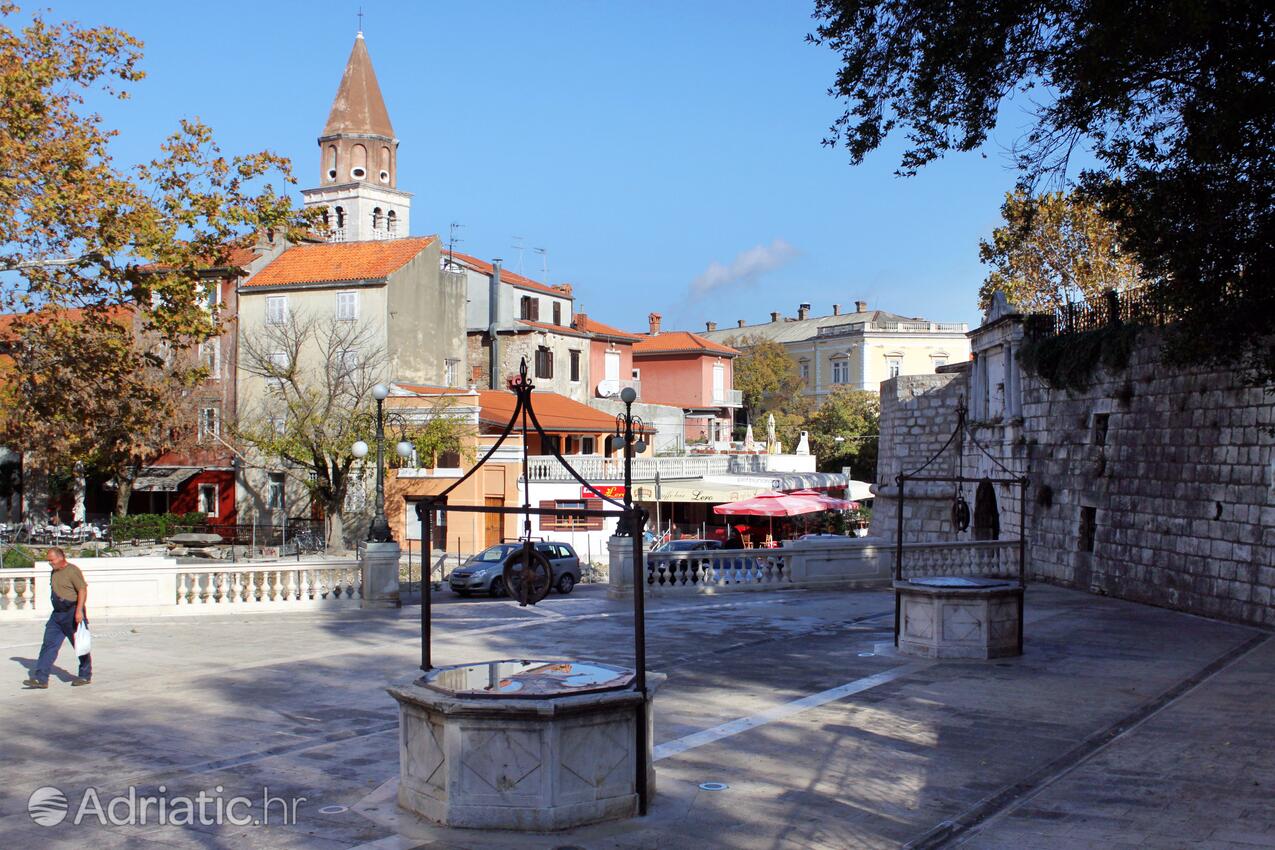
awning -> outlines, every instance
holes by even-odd
[[[176,492],[182,484],[200,472],[200,468],[179,467],[175,468],[150,468],[142,472],[134,482],[132,488],[134,492]]]
[[[652,483],[634,484],[632,488],[634,501],[655,502],[653,501],[718,504],[738,501],[763,493],[774,492],[769,486],[751,486],[721,483],[702,481],[683,481],[660,484],[657,498],[656,485]]]

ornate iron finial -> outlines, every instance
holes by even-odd
[[[526,358],[521,358],[518,374],[511,378],[509,382],[509,388],[514,392],[519,394],[526,393],[530,393],[534,388],[528,377],[528,370]]]

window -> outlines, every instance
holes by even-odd
[[[945,355],[932,355],[932,366],[936,369],[947,364],[949,358]]]
[[[288,320],[289,313],[287,296],[279,295],[281,296],[268,296],[266,300],[266,320],[268,324],[275,325],[280,325],[285,324]]]
[[[1093,431],[1093,444],[1099,447],[1103,447],[1106,445],[1109,428],[1109,424],[1110,414],[1094,414]]]
[[[342,230],[345,226],[345,212],[342,206],[335,207],[336,219],[336,227]]]
[[[215,484],[200,484],[198,492],[198,510],[211,518],[219,516],[218,507],[218,486]]]
[[[539,299],[531,296],[522,296],[520,300],[520,318],[524,320],[539,321]]]
[[[271,428],[276,436],[282,436],[286,433],[287,423],[286,417],[281,415],[272,415],[269,420]]]
[[[899,376],[901,372],[901,358],[897,357],[889,357],[887,360],[887,369],[889,378],[895,378]]]
[[[200,409],[198,427],[198,438],[201,443],[219,434],[219,409],[214,406],[205,406]]]
[[[290,358],[286,352],[274,352],[269,355],[270,365],[273,371],[280,374],[286,374],[289,370],[289,364]]]
[[[353,321],[358,318],[359,300],[359,293],[355,291],[343,291],[336,294],[336,319],[339,321]]]
[[[342,374],[347,375],[353,373],[359,368],[360,360],[360,351],[356,348],[347,348],[341,350],[338,355],[338,363]]]
[[[600,530],[602,526],[602,517],[562,516],[551,514],[541,514],[540,519],[540,530],[566,530],[573,531]],[[585,499],[581,500],[541,501],[539,507],[549,510],[579,510],[586,509],[597,510],[602,508],[601,499]],[[569,557],[561,544],[539,544],[550,551],[545,553],[550,557]]]
[[[214,312],[220,303],[220,281],[209,281],[201,284],[200,300],[202,305],[211,312]]]
[[[387,213],[386,222],[386,226],[387,232],[391,235],[395,235],[397,228],[397,219],[396,212],[392,210]],[[388,174],[384,175],[383,180],[388,180]]]
[[[446,359],[444,364],[445,368],[445,374],[444,379],[446,387],[456,387],[458,380],[460,360],[456,359]]]
[[[548,379],[553,377],[553,353],[549,348],[542,346],[536,350],[535,357],[535,377]]]
[[[799,372],[801,380],[808,383],[810,376],[810,363],[806,360],[801,360],[799,363]]]
[[[208,370],[208,379],[216,379],[220,377],[220,339],[214,338],[200,343],[199,347],[200,365]]]
[[[581,351],[577,350],[569,350],[570,374],[570,380],[573,382],[579,382],[581,379]]]
[[[724,366],[720,363],[715,363],[712,368],[712,397],[714,402],[724,401],[726,397],[725,390],[725,374]]]
[[[285,510],[285,477],[283,472],[270,472],[269,476],[267,494],[267,508],[271,510]]]
[[[555,301],[552,304],[552,318],[553,324],[558,325],[562,325],[561,312],[561,303]]]
[[[1079,542],[1080,552],[1093,552],[1095,547],[1096,527],[1096,507],[1082,505],[1080,517]]]
[[[832,360],[831,364],[832,368],[832,384],[849,384],[849,361],[845,358],[837,358]]]
[[[618,382],[620,375],[621,354],[616,351],[608,351],[604,353],[604,377],[607,382]]]
[[[595,454],[595,437],[583,437],[581,440],[581,454],[591,455]]]
[[[375,207],[372,211],[371,215],[372,219],[372,229],[375,231],[380,230],[382,221],[382,209],[379,207]]]

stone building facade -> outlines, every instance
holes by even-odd
[[[1266,390],[1245,385],[1241,376],[1221,369],[1172,367],[1161,361],[1159,333],[1144,330],[1127,368],[1113,372],[1100,369],[1082,392],[1055,389],[1019,367],[1014,350],[1021,337],[1021,316],[1000,315],[972,333],[975,363],[929,376],[901,377],[882,383],[881,451],[872,534],[894,540],[897,512],[895,475],[924,463],[954,431],[959,403],[971,405],[971,434],[988,452],[966,440],[962,457],[965,474],[978,476],[997,469],[989,456],[1031,480],[1026,499],[1029,577],[1145,603],[1258,624],[1275,625],[1275,405]],[[950,520],[953,486],[908,484],[903,530],[907,541],[971,539],[970,532],[955,536]],[[1019,501],[1012,488],[998,488],[1001,539],[1017,538]],[[955,453],[950,450],[926,472],[954,473]],[[973,487],[966,487],[965,496],[973,506]]]

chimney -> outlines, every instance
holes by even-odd
[[[737,327],[740,328],[744,328],[746,323],[744,319],[740,319],[738,320],[737,321]]]
[[[660,332],[661,314],[653,312],[648,315],[649,331],[650,335],[658,335]]]
[[[778,323],[780,320],[780,312],[770,312],[770,319],[771,323]]]
[[[492,273],[490,277],[489,296],[489,326],[488,330],[490,343],[489,356],[489,389],[502,389],[500,378],[501,371],[500,364],[500,351],[498,331],[502,318],[500,314],[501,294],[501,259],[492,259]]]
[[[797,319],[800,321],[808,319],[811,308],[811,304],[806,303],[799,304]]]
[[[862,313],[867,312],[868,308],[867,302],[859,300],[855,302],[855,308],[857,313]]]
[[[833,316],[840,316],[841,304],[834,304],[832,307],[832,312]]]
[[[706,332],[714,332],[717,328],[717,323],[713,321],[706,321]]]
[[[572,328],[576,329],[580,329],[586,326],[588,318],[586,312],[574,312],[571,323]]]

